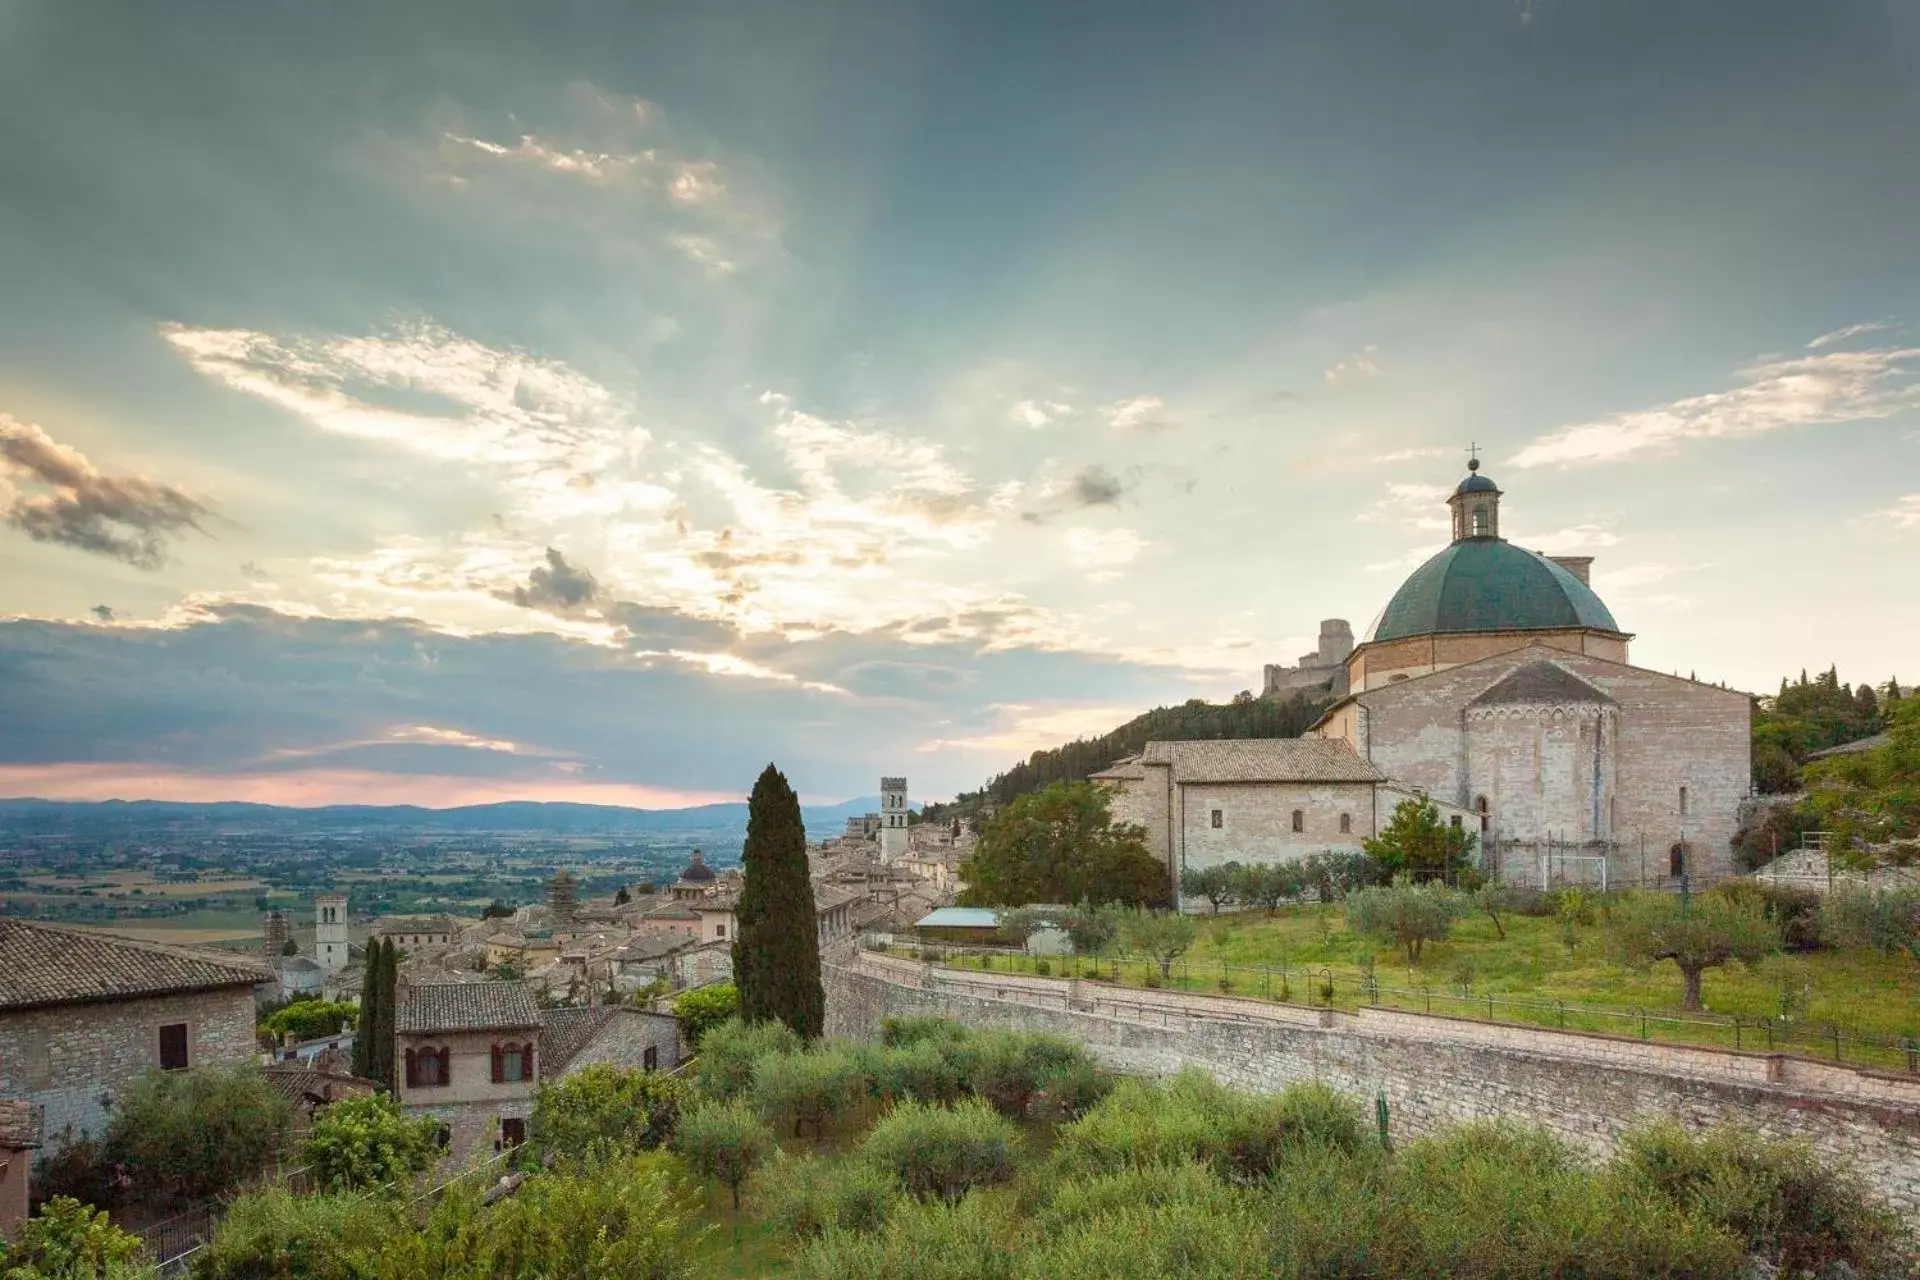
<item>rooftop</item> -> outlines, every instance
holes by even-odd
[[[262,962],[238,954],[204,950],[55,927],[16,919],[0,919],[0,1010],[97,1002],[257,984],[275,979],[273,971]]]
[[[593,1038],[614,1016],[615,1009],[601,1006],[552,1008],[540,1011],[541,1046],[545,1056],[544,1072],[556,1076]]]
[[[1621,634],[1613,616],[1591,587],[1548,557],[1498,538],[1479,537],[1453,542],[1413,571],[1393,595],[1365,639],[1370,643],[1438,633],[1586,629]]]
[[[528,987],[520,982],[498,982],[413,984],[402,988],[395,1020],[395,1031],[402,1034],[425,1034],[456,1031],[535,1028],[540,1025],[540,1012]]]
[[[1138,760],[1144,766],[1171,766],[1175,783],[1240,782],[1378,782],[1386,776],[1342,740],[1319,738],[1292,739],[1245,739],[1150,742]]]
[[[1603,691],[1558,665],[1547,660],[1537,660],[1516,668],[1472,700],[1469,705],[1492,705],[1550,703],[1613,703],[1613,699]]]

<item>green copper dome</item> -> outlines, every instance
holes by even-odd
[[[1618,625],[1600,598],[1568,570],[1544,556],[1496,538],[1482,537],[1456,541],[1416,569],[1395,593],[1367,636],[1368,642],[1450,632],[1550,630],[1584,627],[1618,633]]]

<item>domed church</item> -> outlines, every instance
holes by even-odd
[[[1686,875],[1699,884],[1729,874],[1737,813],[1750,781],[1750,703],[1746,694],[1630,665],[1630,639],[1588,581],[1592,557],[1552,557],[1517,546],[1500,537],[1500,490],[1475,462],[1450,498],[1452,541],[1402,582],[1348,660],[1349,693],[1309,733],[1343,742],[1397,784],[1424,792],[1482,832],[1483,858],[1508,881],[1598,880],[1602,859],[1612,883],[1656,883]]]
[[[1140,824],[1174,879],[1187,867],[1299,858],[1325,850],[1357,849],[1388,822],[1398,802],[1417,793],[1434,801],[1449,822],[1478,831],[1481,866],[1509,883],[1706,884],[1729,874],[1738,810],[1750,781],[1750,703],[1747,694],[1631,665],[1628,635],[1589,583],[1590,557],[1552,557],[1508,542],[1500,535],[1502,492],[1474,461],[1450,498],[1452,541],[1406,578],[1345,661],[1348,691],[1300,740],[1159,742],[1094,777],[1113,788],[1115,817]]]

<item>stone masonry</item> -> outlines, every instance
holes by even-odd
[[[1370,1009],[1348,1014],[1247,1000],[1007,975],[972,975],[864,953],[829,957],[824,969],[828,1035],[873,1039],[888,1016],[941,1016],[975,1026],[1053,1032],[1082,1042],[1109,1067],[1130,1074],[1167,1075],[1189,1066],[1201,1067],[1229,1086],[1273,1092],[1299,1081],[1320,1080],[1363,1101],[1386,1096],[1395,1133],[1405,1136],[1459,1123],[1495,1119],[1535,1124],[1600,1155],[1636,1123],[1665,1117],[1695,1130],[1735,1121],[1771,1136],[1808,1141],[1826,1159],[1853,1168],[1908,1218],[1920,1222],[1920,1079],[1761,1053],[1743,1053]]]
[[[71,1138],[98,1136],[105,1128],[111,1104],[128,1085],[158,1068],[160,1027],[184,1022],[188,1028],[189,1066],[235,1065],[251,1061],[255,1055],[255,1003],[250,987],[228,988],[209,991],[23,1010],[0,1017],[0,1096],[28,1098],[44,1108],[45,1157],[61,1150]]]

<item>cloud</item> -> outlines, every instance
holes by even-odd
[[[604,181],[623,171],[654,163],[657,155],[651,151],[622,154],[558,148],[548,145],[532,134],[524,134],[514,144],[502,144],[479,138],[449,133],[444,136],[449,143],[468,148],[488,157],[529,162],[540,168],[593,181]]]
[[[1098,464],[1092,464],[1076,474],[1071,480],[1070,489],[1074,501],[1083,506],[1112,505],[1117,504],[1126,492],[1126,485],[1109,470]]]
[[[678,166],[668,186],[669,195],[680,204],[703,204],[718,199],[725,191],[725,185],[719,175],[719,166],[711,160],[681,162]]]
[[[1102,530],[1084,527],[1076,527],[1065,530],[1065,541],[1069,562],[1078,569],[1112,569],[1131,563],[1149,543],[1132,530],[1124,528]]]
[[[1596,523],[1584,523],[1541,534],[1514,534],[1509,536],[1509,541],[1544,554],[1578,554],[1596,549],[1619,545],[1621,537]]]
[[[1870,526],[1876,526],[1900,532],[1920,531],[1920,493],[1903,495],[1892,505],[1859,518],[1856,522]]]
[[[1389,482],[1386,486],[1386,494],[1355,515],[1356,521],[1367,523],[1393,523],[1405,528],[1425,532],[1451,533],[1451,523],[1446,513],[1445,502],[1453,491],[1451,487],[1420,482]]]
[[[1920,356],[1920,347],[1828,352],[1820,355],[1767,359],[1739,370],[1744,385],[1590,423],[1569,426],[1531,441],[1511,461],[1522,469],[1541,466],[1575,467],[1615,461],[1640,453],[1667,453],[1689,439],[1749,437],[1777,430],[1885,418],[1920,405],[1920,389],[1911,366]]]
[[[1608,593],[1632,594],[1642,587],[1686,574],[1702,571],[1716,567],[1712,562],[1679,565],[1656,562],[1644,562],[1639,564],[1598,572],[1594,576],[1596,589]]]
[[[1863,334],[1886,330],[1894,327],[1896,322],[1891,319],[1882,320],[1848,325],[1816,337],[1806,344],[1808,350],[1815,350],[1842,342]]]
[[[91,607],[90,612],[98,621],[105,623],[114,621],[116,617],[116,612],[110,605],[99,604]]]
[[[1429,546],[1411,549],[1387,560],[1370,563],[1364,566],[1364,571],[1370,573],[1381,573],[1399,570],[1410,570],[1424,563],[1435,554],[1434,547]]]
[[[515,587],[507,597],[519,606],[563,614],[574,612],[594,603],[599,593],[599,584],[589,570],[569,564],[562,553],[554,547],[546,549],[546,565],[536,565],[530,572],[527,584]]]
[[[1381,372],[1377,357],[1378,347],[1373,344],[1368,344],[1360,350],[1329,367],[1323,373],[1323,380],[1329,384],[1337,384],[1365,380],[1378,376]]]
[[[739,265],[727,256],[720,244],[714,237],[697,234],[679,233],[668,237],[668,243],[691,261],[716,275],[726,275],[735,271]]]
[[[1008,414],[1012,421],[1036,429],[1047,426],[1072,412],[1072,406],[1064,403],[1023,399],[1012,405]]]
[[[1109,425],[1116,430],[1153,430],[1163,428],[1171,424],[1163,417],[1164,401],[1158,396],[1142,395],[1118,400],[1107,406],[1104,412]]]
[[[200,521],[212,512],[181,489],[142,477],[108,477],[78,451],[55,442],[43,429],[0,413],[0,482],[9,477],[44,492],[14,494],[5,511],[5,522],[37,541],[59,544],[117,559],[141,569],[155,570],[165,563],[168,536],[187,529],[204,532]]]
[[[1454,449],[1444,446],[1406,448],[1374,457],[1374,463],[1388,464],[1426,459],[1444,457],[1454,453]]]

